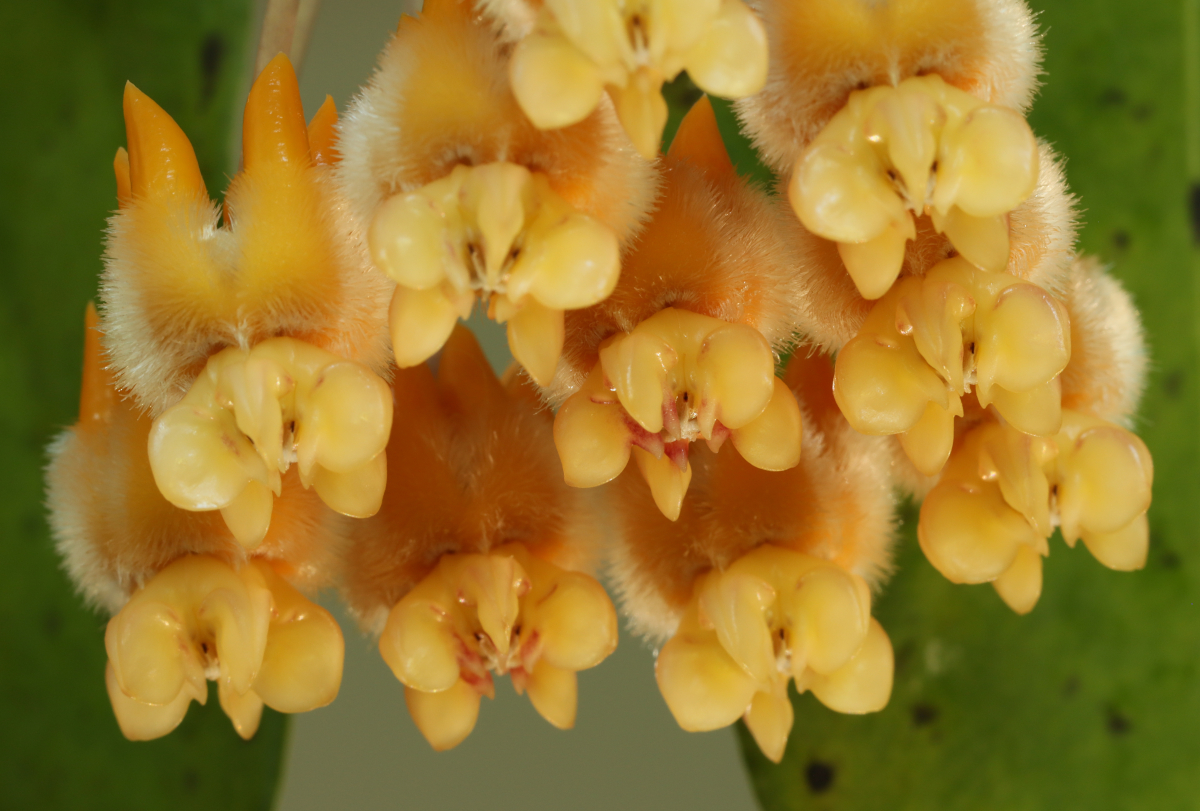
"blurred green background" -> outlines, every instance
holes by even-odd
[[[163,741],[134,745],[121,739],[103,693],[103,618],[84,609],[57,566],[42,513],[43,446],[76,416],[84,304],[95,296],[103,222],[115,203],[111,155],[125,141],[119,108],[122,85],[129,78],[166,108],[192,137],[211,192],[219,193],[236,164],[237,129],[259,9],[247,0],[45,0],[0,4],[0,76],[9,92],[0,137],[0,315],[0,742],[0,808],[247,808],[320,809],[629,808],[746,809],[755,805],[732,730],[691,736],[676,729],[654,687],[651,652],[629,637],[605,665],[583,674],[578,729],[558,734],[503,685],[469,740],[451,753],[433,754],[407,718],[401,690],[370,644],[347,623],[347,674],[337,703],[289,722],[270,712],[253,742],[239,741],[212,700]],[[912,537],[915,511],[904,515],[897,574],[877,608],[897,650],[897,683],[888,709],[867,718],[838,717],[807,696],[796,698],[797,723],[783,765],[772,766],[747,747],[753,782],[768,809],[1187,809],[1200,807],[1200,583],[1197,352],[1200,342],[1196,253],[1200,176],[1200,4],[1195,0],[1036,0],[1046,44],[1044,87],[1032,116],[1033,127],[1068,157],[1067,174],[1083,210],[1082,248],[1110,263],[1143,310],[1154,363],[1137,428],[1154,453],[1157,474],[1148,569],[1135,575],[1107,572],[1084,551],[1053,542],[1042,601],[1029,617],[1014,617],[988,587],[952,587],[923,560]],[[343,110],[407,4],[398,0],[324,0],[300,84],[309,112],[330,92]],[[488,322],[474,323],[497,366],[506,361],[503,334]]]

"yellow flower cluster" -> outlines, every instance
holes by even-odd
[[[781,759],[794,721],[788,684],[844,714],[879,711],[891,695],[894,653],[871,603],[889,571],[897,494],[923,499],[918,538],[930,562],[955,583],[990,583],[1016,612],[1034,608],[1054,527],[1113,569],[1136,570],[1145,562],[1153,462],[1129,426],[1145,370],[1139,323],[1126,293],[1092,262],[1075,256],[1073,207],[1057,159],[1025,123],[1037,72],[1038,36],[1022,0],[428,0],[420,17],[404,19],[340,125],[331,100],[306,125],[291,64],[280,54],[257,76],[245,109],[242,165],[219,207],[208,198],[190,143],[169,115],[130,84],[124,98],[128,142],[115,159],[119,208],[109,223],[100,315],[89,309],[80,420],[53,445],[47,492],[60,552],[84,596],[109,612],[107,687],[121,731],[138,740],[168,734],[212,680],[238,734],[253,735],[263,706],[298,713],[333,701],[341,679],[342,635],[332,616],[303,595],[334,585],[403,686],[413,721],[436,750],[459,744],[504,673],[551,725],[569,729],[577,716],[577,672],[600,664],[617,645],[617,610],[593,572],[605,565],[630,627],[660,645],[655,673],[667,705],[684,730],[713,730],[742,718],[767,757]],[[688,111],[666,155],[658,152],[667,113],[660,86],[685,69],[700,88],[727,98],[786,193],[775,194],[741,179],[730,162],[707,96]],[[506,328],[516,364],[499,380],[462,325],[477,303]]]

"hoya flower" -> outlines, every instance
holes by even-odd
[[[601,105],[570,126],[547,133],[535,128],[522,111],[507,80],[509,50],[489,24],[472,14],[471,3],[443,0],[426,4],[419,18],[403,18],[373,77],[349,109],[340,144],[339,185],[366,229],[370,254],[376,268],[396,283],[390,310],[391,337],[397,363],[402,369],[424,362],[444,344],[457,322],[480,301],[494,320],[506,323],[510,349],[532,378],[545,386],[553,378],[562,349],[564,312],[596,304],[611,292],[619,275],[621,246],[635,234],[658,190],[654,169],[631,150],[610,105]]]
[[[480,7],[500,23],[509,37],[517,40],[509,70],[514,91],[523,110],[538,128],[551,129],[572,125],[590,115],[607,91],[626,131],[645,159],[656,157],[667,117],[667,105],[661,94],[662,83],[674,79],[683,69],[704,92],[727,98],[741,98],[761,91],[767,76],[767,35],[759,18],[740,0],[483,0]]]
[[[114,216],[105,277],[106,337],[118,377],[157,417],[150,442],[151,464],[158,485],[170,503],[187,510],[219,510],[238,541],[254,548],[265,536],[284,473],[297,461],[303,486],[312,486],[332,508],[352,515],[369,515],[377,509],[387,475],[382,450],[388,436],[391,400],[387,384],[367,365],[337,352],[378,360],[382,292],[343,233],[344,216],[329,187],[329,161],[336,157],[330,134],[337,117],[330,102],[306,129],[294,71],[281,53],[260,74],[247,100],[244,130],[244,168],[232,182],[225,201],[226,226],[218,227],[187,139],[165,112],[129,84],[124,103],[130,146],[128,162],[116,161],[121,210]]]
[[[271,61],[256,80],[247,101],[242,133],[243,161],[219,207],[208,196],[189,140],[166,112],[129,83],[123,97],[129,153],[119,150],[115,164],[121,208],[110,220],[102,288],[105,340],[118,380],[154,416],[179,400],[213,355],[228,347],[247,349],[272,336],[297,339],[383,374],[387,369],[386,323],[387,283],[369,272],[369,263],[343,205],[334,194],[330,178],[337,155],[332,138],[336,115],[330,99],[306,129],[294,70],[282,54]]]
[[[284,477],[274,522],[251,558],[217,516],[181,510],[166,501],[155,486],[146,451],[151,422],[113,382],[104,364],[94,310],[89,310],[79,422],[54,442],[47,474],[47,499],[58,548],[75,583],[87,599],[114,614],[105,637],[110,659],[106,679],[116,718],[126,737],[141,740],[167,735],[183,718],[191,701],[207,701],[206,679],[217,680],[221,704],[243,738],[255,734],[263,704],[285,712],[302,712],[332,702],[340,684],[343,654],[341,630],[328,612],[306,599],[295,587],[315,588],[326,583],[332,562],[332,514],[291,475]]]
[[[990,105],[946,83],[936,75],[908,78],[895,87],[882,86],[852,93],[847,102],[806,149],[794,168],[788,193],[801,222],[813,233],[836,242],[843,261],[863,298],[876,299],[886,293],[902,269],[906,243],[916,238],[914,215],[929,215],[935,230],[946,235],[957,252],[982,269],[1002,273],[1009,261],[1008,214],[1034,193],[1039,167],[1038,144],[1023,117],[1011,109]]]
[[[968,432],[955,450],[941,478],[923,502],[918,533],[922,548],[933,565],[951,581],[961,583],[992,582],[1000,596],[1018,613],[1028,613],[1041,595],[1042,557],[1049,555],[1048,539],[1057,525],[1069,547],[1081,539],[1094,556],[1109,568],[1126,571],[1140,569],[1147,560],[1148,528],[1145,514],[1150,504],[1153,468],[1149,452],[1139,438],[1123,428],[1079,412],[1068,411],[1063,414],[1062,430],[1051,438],[1034,437],[992,420]]]
[[[616,611],[600,584],[581,570],[594,556],[594,520],[579,494],[564,485],[552,444],[550,420],[527,385],[513,375],[506,385],[498,381],[469,331],[458,326],[439,357],[437,376],[424,364],[398,372],[395,383],[396,415],[388,448],[390,476],[381,511],[370,519],[346,522],[350,540],[342,562],[344,595],[364,624],[380,633],[380,652],[404,687],[413,720],[435,750],[449,749],[462,741],[475,725],[482,696],[493,696],[495,676],[509,675],[517,691],[527,691],[536,710],[557,728],[570,728],[574,724],[577,702],[576,672],[597,665],[616,647]]]
[[[792,235],[805,259],[800,274],[814,297],[803,313],[809,338],[825,350],[836,351],[858,332],[872,305],[899,278],[922,275],[939,262],[957,253],[983,270],[1009,273],[1053,291],[1073,257],[1075,215],[1059,162],[1047,145],[1037,143],[1023,119],[1036,90],[1040,44],[1029,10],[1021,0],[982,0],[872,3],[861,0],[838,3],[764,0],[757,7],[769,31],[771,60],[765,91],[736,103],[740,119],[768,165],[789,182],[789,199],[803,225]]]
[[[1048,540],[1056,526],[1070,547],[1080,540],[1102,564],[1116,570],[1136,570],[1145,564],[1149,537],[1146,514],[1151,498],[1153,463],[1144,443],[1127,428],[1144,382],[1145,356],[1139,319],[1127,293],[1092,260],[1080,258],[1073,267],[1062,297],[1071,320],[1072,355],[1061,377],[1063,411],[1060,430],[1043,438],[1020,432],[1011,422],[986,413],[958,439],[946,468],[922,505],[918,536],[928,559],[951,581],[965,583],[992,582],[1004,601],[1021,614],[1031,610],[1041,594],[1042,558],[1050,553]]]
[[[798,466],[783,472],[763,472],[736,455],[699,449],[694,456],[693,492],[675,523],[665,519],[627,473],[610,493],[616,527],[615,580],[636,630],[665,642],[658,653],[656,675],[664,699],[682,728],[693,731],[716,729],[743,718],[765,755],[779,761],[794,721],[787,683],[841,712],[860,713],[879,710],[887,703],[892,681],[892,650],[884,630],[870,617],[870,585],[878,585],[889,568],[893,504],[888,473],[886,440],[857,434],[846,424],[829,395],[831,370],[825,357],[793,359],[786,378],[807,409],[805,452]]]
[[[691,475],[688,459],[690,445],[702,439],[715,451],[728,439],[750,463],[769,471],[794,467],[800,456],[801,416],[791,392],[774,375],[774,354],[790,344],[797,326],[794,303],[801,298],[795,268],[798,258],[786,248],[784,216],[769,198],[737,177],[720,137],[710,103],[703,98],[686,117],[664,162],[667,188],[637,244],[625,255],[621,281],[605,302],[568,315],[565,361],[547,398],[563,402],[555,421],[555,439],[567,483],[579,487],[595,487],[618,476],[632,455],[664,515],[676,518]]]
[[[1042,288],[1007,274],[980,270],[961,257],[944,260],[923,276],[904,278],[874,305],[859,334],[839,351],[833,390],[843,412],[856,429],[869,434],[899,434],[905,452],[921,474],[936,475],[948,457],[955,437],[954,420],[964,414],[962,398],[971,393],[980,407],[993,406],[1006,422],[1023,432],[1045,436],[1058,432],[1061,421],[1059,376],[1071,356],[1071,330],[1066,308]]]

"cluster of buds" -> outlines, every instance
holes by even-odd
[[[125,100],[129,150],[116,158],[119,210],[110,222],[101,318],[90,314],[80,423],[57,440],[48,476],[52,520],[68,569],[88,597],[111,612],[107,685],[121,730],[134,739],[166,734],[215,679],[221,704],[242,736],[253,734],[264,705],[290,713],[329,703],[340,683],[343,638],[334,620],[300,592],[335,586],[402,685],[413,722],[438,751],[462,742],[503,674],[555,728],[575,724],[578,672],[600,664],[617,645],[617,610],[593,572],[603,563],[630,627],[660,645],[655,672],[665,702],[684,730],[711,730],[742,719],[768,758],[782,759],[794,719],[788,684],[844,714],[879,711],[891,695],[894,653],[871,603],[890,570],[896,490],[923,499],[918,538],[929,560],[953,582],[988,583],[1019,613],[1034,607],[1053,528],[1115,570],[1144,564],[1153,463],[1130,427],[1145,362],[1136,310],[1116,282],[1073,252],[1073,207],[1056,158],[1027,126],[1039,44],[1022,0],[935,0],[929,3],[741,0],[428,0],[419,18],[405,18],[340,125],[329,101],[306,127],[291,65],[280,55],[260,73],[246,105],[243,164],[219,209],[208,199],[189,142],[167,114],[130,85]],[[686,114],[666,154],[657,154],[666,115],[660,86],[685,68],[702,89],[738,100],[740,121],[787,190],[777,195],[738,177],[705,96]],[[460,320],[479,303],[506,328],[516,364],[499,380]]]

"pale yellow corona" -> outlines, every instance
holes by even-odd
[[[616,610],[600,584],[590,576],[560,568],[533,555],[519,544],[508,544],[484,554],[453,554],[444,556],[434,570],[392,608],[380,640],[381,655],[405,687],[406,700],[413,720],[434,749],[441,751],[458,745],[473,730],[483,695],[494,696],[493,674],[509,674],[518,692],[527,692],[536,710],[555,727],[566,730],[574,725],[577,703],[577,671],[596,666],[614,650],[617,642]]]
[[[1148,547],[1147,510],[1150,504],[1154,465],[1143,442],[1129,431],[1095,417],[1064,410],[1061,431],[1049,438],[1029,436],[999,422],[989,422],[969,433],[955,452],[938,485],[925,497],[917,533],[923,550],[936,569],[956,583],[992,582],[1004,601],[1020,614],[1032,609],[1041,594],[1043,557],[1049,553],[1047,541],[1057,525],[1069,547],[1080,539],[1102,565],[1126,572],[1144,566]]]
[[[473,167],[458,165],[449,175],[408,194],[399,194],[386,201],[373,218],[368,237],[374,263],[398,284],[389,314],[396,361],[402,368],[422,363],[442,347],[458,319],[468,317],[478,297],[487,304],[490,318],[508,324],[508,342],[514,356],[538,383],[546,386],[554,375],[564,341],[563,310],[586,308],[609,296],[619,276],[619,242],[612,230],[573,208],[551,189],[545,176],[511,163],[499,162]]]
[[[877,87],[852,93],[848,101],[807,148],[795,166],[789,187],[789,198],[802,223],[813,233],[837,243],[842,260],[862,296],[877,300],[889,290],[901,270],[907,241],[916,237],[914,216],[929,215],[937,231],[945,234],[960,254],[981,269],[997,272],[1005,270],[1009,256],[1008,213],[1025,201],[1037,186],[1039,159],[1037,142],[1024,118],[1018,112],[989,104],[944,82],[939,76],[911,77],[898,85]]]
[[[668,108],[660,87],[686,69],[697,86],[711,94],[727,98],[741,98],[758,92],[765,83],[768,65],[766,35],[760,19],[740,0],[545,0],[532,33],[517,44],[509,67],[514,96],[536,127],[548,130],[579,122],[593,111],[607,88],[622,124],[639,152],[648,160],[657,156]]]
[[[264,539],[271,520],[273,497],[280,495],[283,473],[296,462],[303,486],[312,486],[325,503],[338,512],[355,517],[371,516],[379,509],[386,481],[385,446],[391,429],[392,399],[389,385],[360,363],[346,360],[297,339],[273,337],[248,350],[229,347],[211,358],[184,398],[155,419],[149,438],[149,457],[155,482],[165,498],[177,507],[193,511],[220,510],[229,529],[243,546],[253,549]]]
[[[632,332],[612,337],[600,347],[600,360],[579,391],[566,400],[556,417],[554,435],[567,483],[581,488],[600,485],[620,475],[632,454],[661,512],[672,520],[676,520],[691,476],[687,445],[702,438],[716,451],[728,438],[747,461],[764,470],[786,470],[799,462],[802,427],[799,408],[791,391],[774,374],[774,358],[766,339],[754,328],[679,309],[665,308],[638,325]]]
[[[302,712],[326,705],[335,698],[341,681],[344,647],[340,628],[328,612],[307,600],[261,560],[236,568],[209,556],[182,557],[154,576],[109,622],[104,640],[108,655],[106,685],[121,732],[131,740],[150,740],[167,734],[181,722],[192,700],[207,703],[207,680],[217,681],[220,704],[241,737],[250,738],[257,731],[264,703],[282,712]]]
[[[1070,358],[1070,324],[1065,307],[1038,286],[1005,274],[980,270],[959,256],[939,263],[924,276],[904,278],[873,306],[860,332],[838,353],[833,392],[842,412],[857,431],[874,435],[900,434],[904,450],[920,472],[932,476],[943,468],[954,441],[954,417],[963,415],[962,396],[973,391],[981,407],[993,406],[1005,420],[1021,431],[1042,436],[1057,434],[1061,424],[1059,376]]]
[[[828,561],[766,544],[741,557],[724,571],[712,571],[696,582],[695,594],[675,634],[657,655],[656,676],[661,691],[677,722],[687,731],[717,730],[742,717],[765,755],[777,763],[781,758],[794,720],[787,688],[792,679],[799,693],[810,689],[821,702],[840,713],[866,713],[883,709],[890,695],[893,675],[893,652],[886,634],[870,614],[871,596],[865,580]]]

